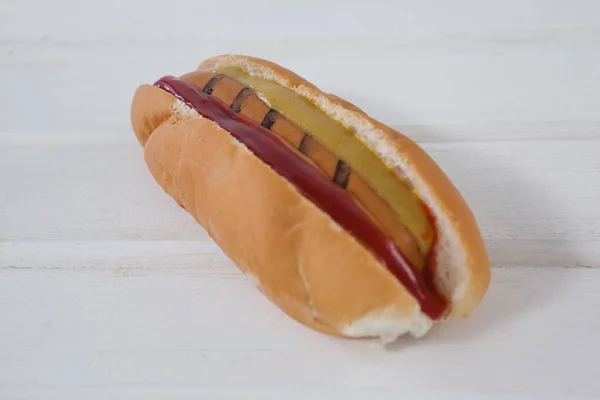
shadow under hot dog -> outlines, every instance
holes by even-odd
[[[520,142],[468,142],[452,141],[428,131],[425,137],[438,139],[420,144],[442,168],[457,187],[474,213],[485,241],[492,268],[492,278],[489,289],[481,304],[468,318],[442,324],[436,327],[424,338],[416,342],[409,338],[403,338],[388,346],[391,349],[400,349],[409,344],[422,344],[452,341],[470,341],[483,334],[504,329],[506,322],[517,323],[542,306],[563,289],[565,284],[563,269],[557,268],[543,274],[539,266],[548,265],[548,260],[559,260],[556,266],[576,260],[576,253],[572,243],[567,240],[553,239],[551,243],[531,236],[529,224],[542,220],[548,220],[561,211],[560,205],[553,197],[552,189],[523,173],[522,165],[513,158],[525,145]],[[530,243],[536,243],[533,249]],[[412,137],[418,142],[418,137]]]

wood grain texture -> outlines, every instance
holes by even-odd
[[[16,93],[23,87],[36,87],[39,118],[31,119],[27,107],[5,95],[1,99],[0,116],[4,131],[15,132],[86,133],[129,132],[127,108],[137,84],[153,81],[166,74],[181,74],[192,70],[204,59],[221,53],[238,52],[271,59],[294,70],[326,90],[352,101],[368,112],[421,141],[507,140],[597,138],[600,134],[597,106],[600,101],[600,77],[596,69],[600,62],[600,3],[594,1],[554,2],[551,8],[543,0],[490,2],[464,1],[416,5],[411,2],[381,3],[368,6],[351,3],[308,1],[298,8],[265,0],[238,3],[215,18],[203,18],[201,33],[197,29],[197,17],[205,12],[203,1],[185,1],[186,12],[177,14],[177,24],[164,22],[164,2],[149,1],[140,9],[139,2],[95,1],[80,4],[70,0],[47,3],[31,0],[10,3],[0,15],[0,74],[11,78],[0,81],[1,93]],[[240,33],[241,21],[261,19],[265,10],[276,16],[267,24],[256,24]],[[69,7],[74,13],[59,24],[44,14]],[[366,71],[377,70],[364,85]],[[39,11],[33,17],[29,12],[34,3]],[[28,18],[28,29],[23,29],[22,19]],[[304,29],[310,19],[310,29]]]
[[[301,4],[278,3],[267,0],[256,0],[251,3],[240,0],[232,0],[226,13],[203,19],[202,36],[212,39],[232,38],[239,39],[247,38],[268,41],[293,38],[354,37],[392,36],[396,37],[432,34],[478,33],[540,29],[576,29],[598,26],[597,13],[600,7],[595,0],[558,0],[549,4],[544,0],[506,0],[502,2],[470,0],[456,0],[451,4],[441,1],[417,3],[407,0],[401,0],[392,5],[384,1],[376,1],[367,5],[361,2],[306,0]],[[199,1],[185,3],[185,11],[167,18],[164,1],[150,0],[142,3],[113,0],[95,1],[84,4],[67,0],[56,0],[51,4],[38,0],[8,1],[3,6],[0,35],[5,40],[13,42],[24,41],[40,41],[88,42],[134,40],[149,42],[170,41],[188,37],[197,30],[198,16],[206,15],[206,3]],[[271,18],[268,24],[255,24],[252,29],[239,29],[250,18],[264,15],[265,9],[278,18]],[[62,12],[65,19],[60,24],[46,16]],[[39,11],[31,16],[25,27],[22,18],[33,9]],[[306,22],[311,22],[309,30]],[[191,39],[198,37],[197,33]]]
[[[31,119],[22,104],[3,97],[0,112],[5,130],[11,132],[88,133],[129,132],[127,109],[136,86],[141,83],[151,83],[165,74],[182,74],[194,69],[201,60],[218,53],[239,52],[270,58],[300,73],[325,90],[346,98],[377,118],[423,142],[520,139],[595,138],[600,134],[600,120],[594,106],[600,102],[600,81],[596,67],[600,62],[600,28],[565,42],[551,38],[546,45],[520,45],[493,38],[428,38],[405,42],[400,39],[349,41],[328,39],[276,43],[248,42],[215,43],[201,40],[193,44],[91,44],[0,45],[0,73],[11,78],[0,82],[3,93],[14,93],[30,84],[38,88],[36,101],[45,106],[38,111],[40,118]],[[359,84],[375,61],[378,74],[369,75],[369,85]],[[119,60],[119,73],[106,75],[114,66],[114,60]],[[321,63],[308,63],[305,59],[307,51]],[[522,38],[524,44],[537,39]],[[136,58],[130,56],[133,47]],[[364,55],[357,59],[356,51]],[[566,53],[570,62],[564,62]]]
[[[40,242],[39,257],[25,257],[33,263],[56,262],[52,257],[61,259],[59,244],[56,249],[43,243],[60,241],[67,243],[79,242],[82,256],[95,250],[93,241],[130,243],[160,241],[157,247],[166,246],[165,241],[198,241],[210,247],[206,232],[169,198],[152,179],[143,161],[140,147],[132,135],[105,141],[99,138],[81,141],[75,136],[60,137],[5,134],[0,136],[0,186],[10,189],[0,193],[0,208],[11,211],[0,215],[0,247],[6,255],[0,264],[16,264],[21,251]],[[494,266],[600,267],[596,250],[600,245],[600,200],[598,191],[600,140],[581,141],[535,141],[429,143],[422,145],[451,177],[471,206],[480,224]],[[144,256],[145,247],[140,245],[138,256]],[[127,244],[123,254],[132,254]]]
[[[337,340],[314,333],[284,317],[230,265],[215,268],[200,264],[194,268],[148,269],[85,269],[64,270],[60,268],[0,269],[0,304],[11,304],[0,309],[0,397],[28,393],[71,397],[90,396],[171,398],[180,394],[219,393],[230,396],[247,391],[252,396],[267,392],[269,398],[290,392],[327,394],[351,392],[387,396],[414,393],[430,399],[447,392],[456,398],[484,399],[519,394],[535,398],[593,398],[600,390],[595,363],[600,354],[595,343],[600,325],[597,309],[600,305],[600,269],[494,269],[494,283],[481,308],[469,319],[436,329],[422,341],[402,340],[386,351],[374,343]],[[150,386],[158,391],[149,394]]]
[[[365,399],[600,399],[597,361],[600,357],[600,157],[600,2],[593,0],[415,1],[304,1],[300,3],[232,0],[216,12],[216,2],[184,0],[177,3],[178,15],[169,14],[165,1],[8,0],[0,3],[0,399]],[[494,270],[489,294],[472,317],[434,330],[422,342],[404,338],[385,350],[371,342],[344,341],[319,335],[295,323],[270,304],[220,251],[203,230],[158,187],[149,174],[129,124],[129,107],[134,88],[168,74],[184,74],[208,57],[232,51],[271,59],[296,71],[324,89],[345,98],[421,143],[455,182],[475,212],[488,246]]]

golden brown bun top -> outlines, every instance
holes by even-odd
[[[351,130],[361,141],[375,152],[388,166],[407,179],[423,202],[429,207],[435,217],[438,240],[434,250],[437,261],[435,281],[439,289],[451,302],[451,313],[448,318],[464,317],[470,314],[480,303],[488,288],[491,274],[489,261],[485,245],[475,218],[471,210],[455,186],[431,157],[411,139],[374,119],[352,104],[331,94],[324,93],[313,84],[291,71],[272,62],[257,58],[239,55],[222,55],[205,60],[198,68],[215,70],[221,67],[232,66],[240,68],[250,75],[274,81],[313,102],[327,114]]]

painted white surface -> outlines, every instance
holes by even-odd
[[[166,19],[169,4],[156,1],[5,1],[0,4],[0,399],[142,398],[147,399],[331,399],[600,399],[600,344],[600,108],[600,3],[595,1],[516,1],[342,2],[306,1],[296,4],[263,0],[221,3],[185,0],[177,3],[177,21]],[[415,138],[435,158],[456,183],[479,219],[494,267],[490,293],[472,318],[439,328],[419,342],[404,338],[385,351],[373,343],[344,341],[313,333],[287,318],[250,285],[193,220],[159,189],[147,172],[129,125],[129,103],[135,86],[163,75],[185,73],[206,57],[225,52],[241,52],[278,61]]]

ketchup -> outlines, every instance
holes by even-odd
[[[256,156],[296,187],[299,192],[328,215],[370,250],[407,289],[419,303],[423,312],[433,319],[440,318],[448,304],[434,289],[428,275],[419,273],[403,256],[400,250],[359,207],[347,192],[323,177],[316,168],[307,163],[284,144],[282,140],[267,129],[230,109],[226,104],[204,92],[197,86],[171,76],[165,76],[153,85],[170,93],[198,112],[201,116],[215,122],[250,150]]]

